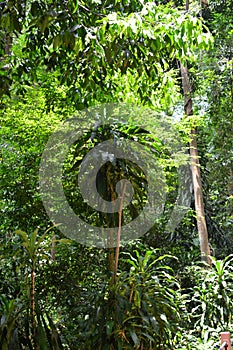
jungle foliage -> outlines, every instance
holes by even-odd
[[[14,349],[99,349],[103,350],[122,349],[212,349],[219,345],[219,332],[232,330],[233,292],[232,226],[233,220],[233,161],[232,144],[233,120],[233,20],[231,1],[216,0],[201,8],[198,1],[190,1],[190,11],[185,11],[183,1],[114,1],[9,0],[0,2],[0,243],[0,342],[3,350]],[[65,237],[47,216],[41,198],[39,184],[39,170],[42,153],[49,138],[63,123],[85,108],[108,102],[142,105],[150,108],[167,121],[171,122],[185,144],[189,144],[189,134],[194,126],[198,131],[197,138],[199,150],[206,217],[213,264],[208,267],[200,261],[199,245],[193,199],[186,215],[173,232],[168,232],[165,228],[177,199],[178,183],[177,169],[171,161],[171,154],[162,141],[141,127],[145,121],[139,121],[139,125],[118,125],[90,130],[72,147],[64,165],[63,182],[66,196],[76,213],[93,225],[109,227],[119,221],[119,215],[100,215],[86,206],[76,188],[80,161],[96,143],[110,138],[130,140],[135,139],[149,149],[162,165],[166,176],[167,196],[163,214],[145,235],[117,249],[88,247]],[[117,167],[108,161],[97,180],[102,196],[109,200],[108,184],[115,185],[123,172],[134,184],[135,200],[123,215],[123,224],[136,217],[142,209],[147,197],[146,175],[131,163],[118,160]],[[183,95],[179,62],[188,63],[195,115],[185,119],[183,109]]]

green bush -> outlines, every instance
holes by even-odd
[[[125,261],[130,267],[127,271],[123,271],[118,275],[115,284],[111,278],[109,282],[105,284],[102,293],[97,296],[93,301],[92,310],[80,324],[80,340],[83,345],[78,348],[87,349],[143,349],[160,349],[162,346],[168,349],[172,349],[174,345],[174,337],[181,321],[181,314],[183,303],[181,297],[179,285],[176,279],[173,275],[173,271],[165,264],[165,260],[170,257],[164,255],[157,258],[157,250],[150,250],[143,255],[138,251],[134,251],[134,256],[129,253],[125,254]]]

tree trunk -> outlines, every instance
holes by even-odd
[[[56,239],[56,235],[54,234],[52,238],[51,249],[51,261],[55,261],[56,259],[56,242],[55,244]]]
[[[198,154],[197,143],[197,130],[193,129],[191,132],[190,150],[191,162],[191,168],[193,183],[194,190],[195,206],[197,222],[197,226],[200,244],[201,255],[201,259],[211,265],[210,251],[208,239],[208,234],[206,222],[205,217],[204,207],[203,194],[201,180],[200,166]],[[186,116],[192,116],[193,114],[192,102],[191,93],[191,86],[189,78],[188,70],[187,66],[183,66],[180,62],[180,68],[182,80],[183,89],[184,97],[184,107]]]

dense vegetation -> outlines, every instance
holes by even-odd
[[[218,0],[206,2],[190,1],[189,7],[180,1],[117,1],[8,0],[0,3],[0,259],[0,343],[3,349],[102,349],[213,349],[219,346],[219,333],[233,328],[233,239],[232,235],[233,213],[233,159],[232,142],[233,120],[233,20],[231,0]],[[108,161],[101,169],[96,181],[101,196],[108,201],[117,198],[116,185],[123,173],[134,186],[134,199],[127,208],[113,214],[98,212],[85,203],[76,186],[81,161],[94,146],[111,138],[120,142],[138,140],[158,163],[164,171],[166,182],[166,198],[162,212],[148,232],[128,241],[121,247],[97,247],[66,236],[48,216],[44,207],[40,190],[39,173],[42,155],[50,136],[74,117],[86,116],[85,108],[98,106],[105,103],[126,104],[150,109],[151,113],[145,120],[139,115],[136,125],[130,118],[126,124],[119,120],[109,125],[95,125],[84,133],[72,146],[64,164],[62,183],[66,197],[76,214],[93,227],[113,228],[127,224],[142,212],[148,197],[149,181],[138,165],[126,160]],[[191,132],[196,131],[200,164],[202,190],[212,264],[204,261],[200,247],[196,198],[191,193],[189,209],[178,217],[172,230],[167,229],[174,209],[179,191],[179,166],[185,165],[174,161],[172,152],[155,131],[162,122],[173,126],[166,139],[179,138],[188,149]],[[186,68],[192,88],[191,95],[185,89],[182,67]],[[193,111],[187,114],[187,97],[192,99]]]

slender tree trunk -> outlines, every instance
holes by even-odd
[[[200,244],[201,255],[201,259],[209,264],[211,264],[210,252],[207,227],[205,217],[204,207],[203,194],[201,180],[200,166],[198,154],[197,143],[197,130],[193,129],[191,132],[190,150],[191,162],[191,168],[193,183],[194,190],[195,206],[197,222],[197,226]],[[192,102],[191,93],[191,86],[187,67],[180,63],[180,68],[182,80],[183,89],[184,97],[184,107],[186,116],[192,116],[193,114]]]
[[[37,331],[37,326],[35,316],[35,268],[33,265],[31,275],[31,289],[30,293],[31,303],[30,308],[31,306],[31,314],[32,332],[33,340],[35,348],[36,350],[37,346],[37,337],[36,339]]]
[[[3,75],[1,78],[2,82],[1,80],[0,103],[0,105],[2,101],[1,100],[2,95],[5,94],[10,95],[10,81],[9,76],[10,68],[9,59],[11,55],[12,41],[12,36],[8,33],[4,33],[3,35],[4,49],[4,53],[1,57],[0,55],[0,61],[2,64]]]
[[[55,243],[56,239],[56,235],[54,234],[52,238],[51,249],[51,260],[54,261],[56,260],[56,245]]]
[[[116,282],[116,278],[117,274],[119,260],[120,246],[121,236],[122,218],[122,210],[124,197],[126,189],[126,181],[123,186],[122,192],[120,200],[120,207],[118,213],[118,225],[117,242],[115,254],[115,262],[113,278],[114,278],[114,283]]]
[[[4,33],[3,36],[4,49],[4,53],[3,56],[0,57],[0,61],[4,61],[5,60],[11,55],[12,41],[12,36],[8,33]]]
[[[10,34],[6,34],[4,35],[5,49],[5,54],[6,56],[10,56],[11,55],[12,41],[12,36],[8,35]]]

